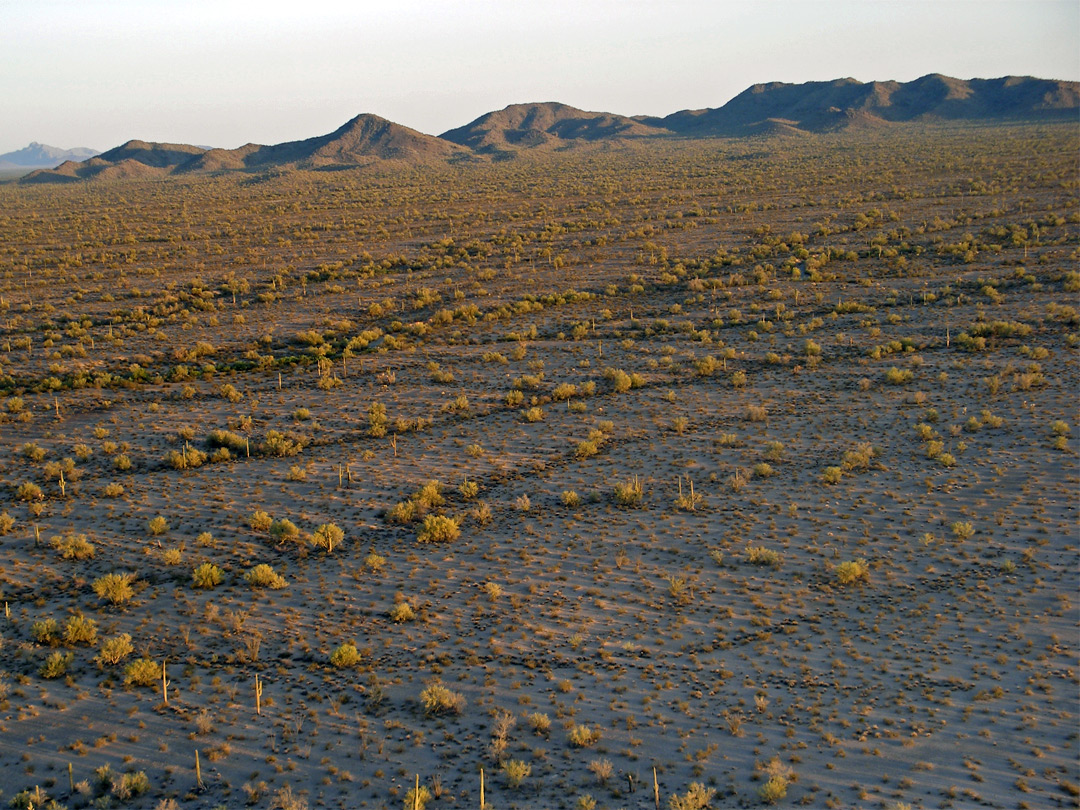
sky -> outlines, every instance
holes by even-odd
[[[755,82],[799,82],[842,78],[908,81],[933,72],[965,79],[1020,75],[1080,81],[1080,2],[1073,0],[523,0],[303,0],[0,0],[0,155],[36,141],[55,146],[107,149],[131,139],[234,148],[247,142],[276,143],[328,133],[359,113],[373,113],[426,133],[438,134],[513,103],[558,101],[585,109],[626,114],[665,115],[678,110],[720,106]]]

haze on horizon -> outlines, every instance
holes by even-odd
[[[826,80],[849,76],[861,81],[914,79],[931,72],[967,79],[1019,75],[1080,80],[1080,5],[1073,0],[947,0],[902,2],[854,0],[764,0],[754,3],[723,0],[552,0],[543,4],[510,0],[406,0],[372,9],[337,0],[293,4],[270,0],[257,6],[232,0],[2,0],[0,91],[6,103],[0,125],[0,154],[37,141],[65,148],[84,146],[105,150],[132,138],[234,148],[247,142],[271,144],[330,132],[358,113],[370,112],[429,134],[438,134],[514,102],[558,101],[581,108],[626,114],[665,115],[678,110],[720,106],[755,82]]]

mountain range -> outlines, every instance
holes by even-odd
[[[603,112],[589,112],[555,102],[510,105],[434,137],[370,114],[358,115],[330,134],[274,145],[249,144],[232,150],[134,140],[84,160],[70,159],[53,168],[32,172],[21,179],[22,183],[69,182],[90,179],[146,178],[177,174],[284,168],[324,169],[382,164],[421,165],[465,161],[505,160],[525,152],[543,152],[601,142],[681,138],[741,137],[779,134],[792,136],[865,128],[885,128],[920,122],[1080,120],[1080,82],[1018,77],[964,80],[933,74],[905,83],[893,81],[863,83],[849,78],[824,82],[755,84],[719,108],[680,111],[664,117],[626,116]]]
[[[85,148],[63,149],[36,142],[32,142],[29,146],[22,149],[6,153],[0,155],[0,170],[31,168],[52,168],[68,160],[77,161],[87,159],[99,154],[96,150]]]

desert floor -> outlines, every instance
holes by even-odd
[[[407,807],[417,777],[428,808],[479,807],[482,767],[488,807],[636,808],[663,807],[802,805],[818,807],[1065,807],[1078,805],[1077,463],[1080,242],[1075,125],[948,129],[593,149],[446,170],[303,172],[38,188],[0,185],[0,600],[0,803],[39,807],[45,795],[66,807]],[[279,588],[254,585],[248,572],[264,563],[285,580]]]

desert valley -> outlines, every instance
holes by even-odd
[[[1017,79],[971,82],[932,76],[913,83],[758,85],[721,108],[656,117],[589,113],[556,103],[514,105],[435,138],[367,114],[312,140],[228,150],[137,141],[0,186],[0,803],[13,807],[503,808],[910,807],[1070,808],[1080,805],[1077,611],[1079,235],[1077,83]]]

